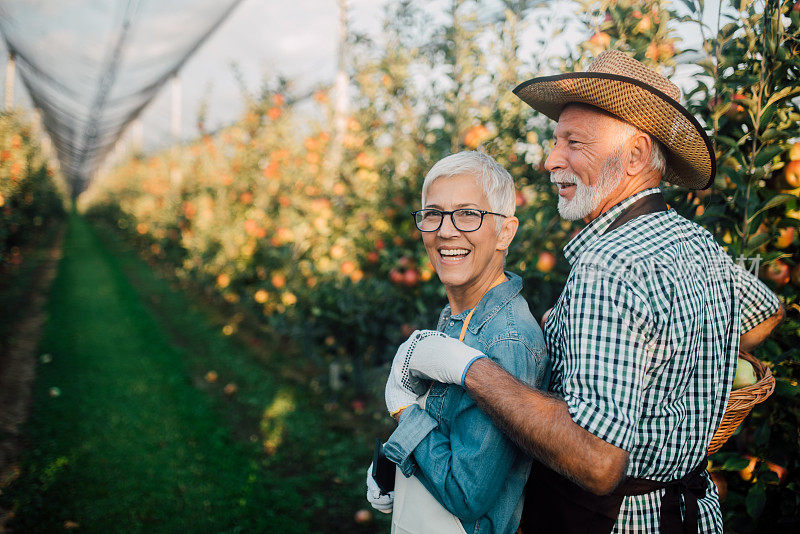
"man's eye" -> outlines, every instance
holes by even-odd
[[[423,218],[428,219],[438,217],[440,216],[440,212],[436,210],[431,210],[423,212]]]
[[[471,217],[479,218],[480,216],[480,212],[475,210],[461,210],[460,215],[464,217],[466,217],[473,218]]]

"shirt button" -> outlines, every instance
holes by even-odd
[[[454,325],[454,321],[450,321],[449,326],[453,326]]]

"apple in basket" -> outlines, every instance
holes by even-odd
[[[737,363],[736,371],[732,387],[734,390],[753,385],[758,381],[753,367],[751,363],[743,358],[739,357]]]

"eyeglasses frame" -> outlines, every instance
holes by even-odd
[[[411,215],[417,229],[422,232],[426,232],[426,233],[439,231],[443,223],[445,215],[449,215],[454,228],[460,232],[468,233],[476,231],[481,228],[485,215],[490,214],[500,216],[504,218],[509,217],[503,214],[475,208],[460,208],[456,210],[449,211],[441,210],[434,208],[423,208],[423,209],[411,211]],[[463,210],[467,210],[479,212],[481,215],[481,219],[477,228],[473,230],[462,230],[456,225],[454,217],[454,212]],[[423,211],[437,211],[441,213],[441,217],[439,225],[434,230],[422,230],[416,222],[416,214]]]

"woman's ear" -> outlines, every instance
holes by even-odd
[[[518,218],[511,216],[504,219],[501,227],[496,248],[496,250],[502,251],[507,250],[517,231],[519,224]]]

